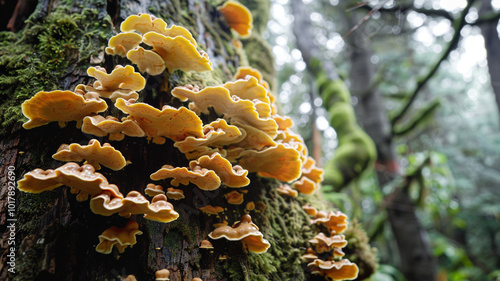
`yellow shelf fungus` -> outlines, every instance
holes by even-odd
[[[217,8],[222,14],[228,23],[230,27],[234,30],[241,36],[245,38],[251,36],[251,31],[253,27],[253,21],[251,12],[245,6],[238,2],[232,1],[228,1],[223,5]]]
[[[288,182],[292,181],[300,177],[302,164],[300,159],[300,155],[298,151],[292,147],[283,144],[279,144],[276,146],[267,148],[260,151],[248,150],[244,151],[240,154],[239,165],[251,172],[257,172],[258,175],[265,177],[269,177],[277,179],[281,181]]]
[[[84,133],[90,134],[101,137],[105,136],[109,134],[109,140],[120,141],[124,139],[125,135],[133,137],[141,137],[145,136],[145,133],[135,121],[129,119],[125,119],[121,122],[116,118],[111,116],[105,117],[98,115],[94,116],[88,116],[83,119],[83,125],[81,129]]]
[[[18,183],[18,189],[30,193],[39,193],[45,191],[49,191],[63,185],[71,188],[71,193],[77,194],[77,201],[83,201],[87,200],[89,195],[93,196],[104,191],[109,191],[117,196],[121,196],[121,194],[116,186],[109,184],[106,178],[101,174],[95,172],[95,168],[91,165],[86,164],[80,167],[78,164],[70,162],[54,170],[50,170],[44,171],[39,168],[25,174],[23,178]]]
[[[119,253],[123,253],[127,247],[131,247],[137,243],[136,235],[140,235],[143,233],[138,228],[138,223],[135,221],[128,221],[125,227],[120,228],[113,226],[105,230],[99,237],[100,242],[96,247],[96,251],[105,254],[111,253],[114,245],[118,249]]]
[[[191,171],[196,167],[199,167],[210,170],[214,171],[224,184],[229,187],[242,187],[247,186],[250,182],[247,176],[248,171],[244,169],[238,165],[233,166],[228,160],[224,158],[218,153],[214,153],[213,155],[209,156],[203,156],[196,160],[189,163]]]
[[[277,124],[272,118],[260,118],[252,101],[243,99],[236,96],[230,96],[229,90],[223,87],[207,87],[200,91],[193,90],[188,87],[177,87],[172,91],[172,95],[183,101],[191,100],[190,108],[197,113],[209,114],[208,108],[213,107],[216,113],[224,116],[224,119],[252,126],[263,131],[271,137],[275,137],[277,133]]]
[[[206,169],[199,167],[192,167],[190,171],[187,167],[175,167],[168,165],[164,165],[161,169],[151,175],[150,178],[153,180],[160,180],[169,178],[173,178],[170,183],[174,186],[179,186],[179,184],[187,185],[191,182],[203,190],[214,190],[220,187],[221,181],[214,171]]]
[[[55,90],[57,91],[45,92],[39,92],[33,97],[22,104],[22,108],[23,114],[30,120],[22,125],[26,129],[30,129],[44,125],[45,125],[51,122],[58,122],[61,127],[64,127],[66,122],[73,121],[77,121],[77,128],[80,128],[84,117],[93,114],[105,111],[107,108],[106,101],[92,95],[90,96],[86,96],[69,91],[65,91]]]
[[[115,104],[115,106],[125,113],[129,114],[129,119],[136,121],[148,137],[152,137],[154,143],[164,143],[165,141],[164,136],[175,141],[180,141],[189,136],[202,137],[203,133],[202,121],[194,112],[184,107],[178,109],[168,106],[164,106],[162,110],[157,109],[145,103],[136,103],[132,100],[126,101],[122,99],[118,99]]]
[[[57,151],[52,157],[57,160],[69,162],[80,162],[85,160],[87,165],[88,164],[92,165],[96,170],[100,169],[102,165],[116,171],[121,169],[126,166],[126,161],[121,152],[115,149],[108,143],[101,145],[99,141],[95,139],[91,139],[87,145],[82,146],[78,143],[66,144],[62,144]]]
[[[270,245],[267,240],[263,239],[263,234],[259,230],[259,229],[252,221],[250,215],[246,214],[241,217],[240,221],[235,223],[232,227],[230,226],[221,226],[217,228],[208,235],[210,238],[215,240],[223,238],[230,241],[241,241],[246,250],[256,253],[262,253],[266,252]]]

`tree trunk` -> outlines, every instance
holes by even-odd
[[[487,61],[491,84],[495,95],[495,99],[497,106],[498,112],[500,113],[500,46],[500,42],[499,35],[497,31],[497,27],[498,21],[489,20],[479,25],[485,42],[485,46],[487,53]],[[489,13],[493,13],[493,9],[490,0],[482,0],[481,7],[479,12],[480,16],[484,16]]]
[[[377,161],[377,172],[379,179],[379,186],[383,187],[396,177],[401,177],[396,156],[393,145],[393,139],[387,114],[383,108],[381,92],[372,86],[372,81],[374,74],[374,67],[370,60],[373,54],[370,48],[369,36],[365,33],[365,29],[363,25],[346,38],[351,51],[350,88],[353,94],[360,100],[357,111],[364,128],[376,144],[378,156]],[[386,197],[386,203],[389,220],[395,238],[398,245],[402,272],[409,281],[416,281],[435,280],[437,272],[437,262],[432,253],[425,229],[421,225],[417,217],[408,193],[397,189],[393,194]],[[355,11],[345,13],[345,19],[348,27],[354,26],[364,16]]]
[[[358,108],[361,124],[376,145],[379,183],[382,188],[390,181],[399,176],[397,160],[392,143],[392,138],[389,121],[383,107],[381,93],[372,87],[371,83],[374,72],[373,66],[370,60],[371,54],[368,36],[363,33],[363,28],[354,31],[347,39],[351,51],[350,90],[359,100]],[[372,141],[365,137],[354,140],[350,135],[359,136],[363,131],[359,129],[360,133],[352,134],[353,128],[357,127],[355,118],[348,131],[342,131],[347,122],[340,118],[340,110],[347,112],[346,105],[339,107],[340,102],[348,104],[350,101],[348,91],[344,94],[334,85],[339,79],[333,65],[330,61],[324,61],[320,55],[319,48],[315,45],[310,21],[304,12],[305,8],[301,0],[291,0],[295,18],[294,30],[297,40],[297,44],[309,69],[318,77],[318,66],[322,66],[329,83],[323,81],[318,86],[325,105],[330,113],[330,123],[337,130],[336,125],[340,124],[338,133],[339,137],[339,148],[336,156],[346,156],[345,150],[341,150],[340,140],[343,133],[348,137],[349,141],[364,149],[356,148],[350,155],[351,161],[345,162],[331,160],[342,166],[351,165],[343,169],[353,168],[352,163],[370,163],[365,160],[373,157],[360,157],[360,155],[371,155],[375,158],[375,153],[367,153],[373,145]],[[425,231],[420,224],[408,194],[398,190],[395,195],[387,197],[387,210],[391,226],[398,245],[402,268],[403,272],[408,280],[434,280],[436,275],[436,262],[431,253],[429,242],[426,238]],[[343,12],[348,27],[354,26],[360,18],[355,12]],[[332,167],[326,166],[325,170],[327,174],[324,178],[328,179]],[[340,6],[343,11],[347,10],[345,1]],[[332,99],[332,89],[335,89],[335,98]],[[329,96],[330,100],[324,98]],[[344,185],[348,183],[344,181]]]
[[[49,192],[30,194],[14,189],[3,188],[0,192],[1,251],[0,280],[119,280],[132,273],[139,280],[153,280],[154,272],[165,267],[171,271],[170,280],[190,280],[196,276],[206,280],[308,280],[311,274],[305,272],[300,259],[311,236],[310,219],[301,207],[307,201],[302,197],[297,200],[283,197],[276,192],[277,180],[262,178],[250,173],[251,183],[242,205],[226,205],[222,195],[229,190],[222,187],[214,191],[203,191],[191,185],[184,188],[186,198],[181,201],[169,200],[180,215],[178,219],[169,223],[161,223],[134,216],[143,234],[137,237],[138,243],[121,254],[115,252],[105,255],[95,251],[99,235],[111,225],[124,226],[126,219],[116,216],[102,216],[92,213],[87,202],[78,202],[68,188],[61,187]],[[127,64],[127,60],[103,54],[104,47],[123,19],[130,15],[141,13],[149,13],[164,19],[170,25],[174,23],[188,28],[198,43],[208,54],[214,65],[214,71],[207,73],[188,73],[176,71],[167,76],[147,76],[146,88],[141,94],[144,101],[158,108],[165,104],[180,105],[171,98],[170,90],[177,85],[192,84],[202,87],[221,84],[231,80],[236,68],[246,61],[252,66],[263,66],[264,77],[272,82],[273,76],[272,60],[262,60],[273,56],[257,32],[243,41],[243,51],[231,42],[231,31],[213,3],[218,1],[89,0],[69,1],[41,0],[22,34],[3,33],[4,42],[0,47],[0,69],[5,76],[0,79],[2,111],[1,120],[3,124],[0,151],[3,156],[0,162],[2,182],[11,186],[27,172],[36,168],[54,169],[62,164],[50,158],[62,143],[87,143],[90,138],[97,138],[101,143],[109,142],[132,163],[116,173],[106,168],[100,171],[112,183],[118,185],[123,195],[133,190],[143,191],[151,174],[165,164],[181,167],[187,167],[189,162],[175,147],[170,139],[162,145],[152,143],[143,138],[126,137],[123,141],[110,141],[106,138],[84,134],[71,122],[62,129],[55,123],[28,130],[21,128],[20,103],[41,90],[73,90],[77,84],[87,84],[89,79],[85,72],[89,65],[105,65],[109,73],[115,64]],[[199,250],[199,244],[221,219],[201,213],[197,208],[208,204],[225,206],[224,218],[231,224],[248,211],[272,247],[264,254],[246,253],[240,242],[214,241],[214,252]],[[270,4],[265,0],[251,3],[258,20],[254,22],[258,32],[268,19],[259,9],[265,11]],[[252,211],[244,210],[247,202],[261,202],[260,207]]]

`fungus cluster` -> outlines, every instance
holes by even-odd
[[[58,122],[62,128],[67,122],[76,121],[76,127],[81,128],[82,132],[99,137],[108,137],[110,141],[120,141],[127,137],[146,137],[154,143],[163,144],[167,138],[177,141],[183,141],[188,137],[198,138],[204,136],[202,122],[194,112],[184,107],[176,108],[165,106],[161,109],[135,101],[141,98],[139,92],[143,90],[147,80],[131,65],[118,65],[109,73],[103,67],[89,67],[86,74],[96,79],[91,85],[77,85],[73,91],[64,91],[40,92],[22,104],[23,113],[29,120],[22,127],[29,129],[45,125],[51,122]],[[125,196],[120,192],[120,187],[110,183],[103,174],[95,172],[102,166],[114,171],[122,170],[128,162],[121,152],[108,143],[101,144],[97,139],[91,139],[87,146],[78,143],[62,144],[53,156],[56,160],[70,162],[54,170],[36,169],[25,174],[18,184],[19,189],[26,192],[37,193],[52,190],[63,185],[70,188],[71,193],[77,194],[77,201],[86,201],[90,195],[90,209],[97,214],[107,216],[116,214],[126,218],[142,213],[146,219],[167,223],[180,216],[166,198],[177,200],[184,198],[183,190],[168,188],[166,194],[160,185],[153,184],[147,186],[145,193],[153,197],[151,202],[137,190],[131,191]],[[213,69],[206,53],[196,50],[197,44],[188,30],[178,26],[167,27],[166,23],[147,14],[127,18],[121,25],[121,33],[110,39],[106,52],[126,57],[136,64],[139,70],[154,75],[161,74],[166,68],[171,72],[178,68],[184,71],[204,71]],[[133,222],[124,229],[112,227],[99,236],[100,242],[96,250],[102,253],[111,253],[113,244],[122,252],[127,246],[135,244],[135,236],[123,240],[123,233],[129,231],[133,225],[135,234],[140,233],[137,222]],[[245,177],[247,172],[234,167],[225,159],[216,158],[214,163],[201,159],[202,163],[196,162],[190,167],[196,172],[204,166],[210,166],[232,185],[248,184],[234,177]],[[214,171],[210,171],[216,182],[220,180]],[[122,118],[112,115],[120,111]],[[74,163],[86,161],[83,166]],[[115,109],[107,108],[113,104]],[[226,166],[220,165],[223,160]]]
[[[265,213],[266,205],[261,201],[253,202],[244,197],[251,189],[249,172],[276,182],[278,194],[292,199],[300,194],[312,194],[318,189],[324,173],[309,156],[303,139],[291,131],[293,124],[290,118],[278,115],[274,95],[258,70],[248,67],[239,67],[232,80],[222,85],[201,88],[192,85],[176,86],[170,94],[185,105],[177,108],[166,105],[152,105],[142,102],[140,93],[147,83],[140,72],[152,75],[168,75],[178,68],[182,71],[207,71],[213,68],[206,53],[197,50],[197,44],[190,32],[181,26],[168,27],[164,21],[147,14],[129,16],[121,25],[121,32],[110,39],[105,52],[127,58],[136,65],[139,72],[131,65],[117,66],[109,74],[101,67],[90,67],[86,73],[96,79],[91,85],[77,85],[74,91],[40,92],[22,105],[23,112],[30,120],[23,125],[27,130],[56,121],[62,126],[74,120],[82,132],[115,141],[133,137],[146,137],[152,149],[162,149],[171,143],[190,161],[187,167],[173,167],[168,159],[151,172],[150,181],[143,193],[154,198],[150,201],[138,190],[132,190],[125,197],[118,186],[109,183],[105,176],[94,171],[104,167],[114,171],[126,169],[127,161],[123,154],[108,143],[101,144],[93,138],[86,146],[76,143],[61,145],[52,158],[70,162],[54,170],[36,169],[25,174],[18,186],[21,191],[36,193],[52,190],[63,185],[70,188],[71,193],[78,193],[77,201],[86,201],[90,195],[90,209],[96,214],[105,216],[118,215],[126,218],[141,214],[147,219],[165,223],[175,220],[179,215],[168,200],[181,200],[185,197],[183,187],[208,191],[219,190],[217,201],[228,203],[224,207],[211,205],[197,206],[207,216],[213,215],[221,219],[207,237],[214,240],[238,241],[245,252],[265,253],[271,245],[253,222],[250,213]],[[338,258],[345,241],[339,235],[347,226],[345,215],[331,212],[327,214],[315,211],[313,223],[325,228],[331,236],[316,236],[316,251],[333,251]],[[129,221],[125,228],[110,227],[99,236],[100,242],[96,249],[102,253],[111,253],[114,245],[120,252],[136,243],[135,235],[141,234],[136,221]],[[224,15],[231,27],[244,36],[249,33],[252,21],[243,23],[234,15],[243,9],[231,1],[218,10]],[[353,266],[340,262],[324,261],[315,258],[309,266],[329,278],[330,271],[341,271]],[[241,205],[244,212],[240,219],[229,226],[227,214],[228,207],[234,211]],[[201,248],[213,250],[213,246],[205,241]],[[84,162],[82,166],[75,162]]]
[[[313,246],[308,248],[306,254],[302,256],[307,262],[312,274],[323,276],[328,280],[351,280],[357,278],[359,269],[357,265],[343,258],[345,254],[342,250],[348,243],[343,234],[340,234],[348,228],[347,216],[339,211],[335,212],[331,211],[327,213],[320,211],[309,205],[306,205],[302,207],[306,213],[312,217],[311,223],[317,225],[317,229],[321,231],[313,238],[308,242]]]

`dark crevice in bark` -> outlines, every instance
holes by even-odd
[[[107,0],[107,5],[106,10],[108,14],[111,18],[113,23],[115,26],[119,24],[118,19],[119,19],[120,11],[120,0]]]

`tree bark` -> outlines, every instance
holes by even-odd
[[[498,111],[500,113],[500,46],[500,42],[499,35],[497,29],[498,21],[487,21],[479,25],[482,34],[485,42],[485,46],[487,54],[487,58],[488,70],[490,77],[491,86],[492,86]],[[479,14],[481,16],[494,12],[490,0],[482,0],[480,9]]]
[[[140,216],[135,217],[143,234],[137,237],[138,243],[123,253],[101,254],[95,251],[99,235],[111,225],[123,226],[127,220],[117,216],[101,216],[91,213],[88,202],[78,202],[68,188],[60,187],[52,191],[39,194],[29,194],[16,190],[13,196],[6,187],[0,190],[0,231],[1,237],[0,280],[120,280],[131,273],[139,280],[153,280],[154,272],[165,267],[171,271],[170,280],[190,280],[196,276],[206,280],[308,280],[310,276],[301,265],[300,257],[312,236],[309,217],[302,209],[305,199],[294,200],[282,197],[275,191],[279,181],[258,177],[252,173],[248,194],[243,205],[227,205],[221,196],[229,190],[202,191],[191,185],[184,189],[186,198],[178,203],[169,200],[180,215],[176,221],[167,224],[146,220]],[[243,55],[231,41],[231,31],[211,1],[99,0],[60,1],[42,0],[38,5],[20,39],[2,46],[1,53],[13,63],[0,62],[0,68],[11,80],[0,80],[0,91],[11,96],[2,103],[13,102],[18,111],[2,117],[20,118],[19,104],[29,96],[20,97],[20,91],[27,88],[34,94],[41,88],[37,81],[44,81],[46,87],[72,90],[78,84],[86,84],[90,81],[85,72],[89,65],[105,65],[109,71],[117,64],[127,64],[126,60],[104,55],[103,48],[113,31],[112,26],[118,27],[122,20],[131,14],[148,13],[164,19],[169,25],[173,23],[187,27],[209,56],[216,70],[208,74],[185,73],[179,70],[167,76],[147,76],[146,88],[141,94],[144,100],[158,108],[166,104],[180,106],[179,102],[171,101],[170,90],[177,85],[192,84],[202,86],[223,84],[231,79],[240,62],[247,61],[252,65],[267,64],[266,78],[271,80],[273,74],[271,61],[263,62],[262,58],[271,57],[269,50],[257,33],[243,42],[253,47]],[[102,143],[109,140],[84,134],[71,123],[61,130],[56,123],[25,131],[17,121],[5,128],[0,140],[0,170],[3,184],[9,182],[9,167],[14,167],[15,181],[20,180],[25,173],[36,168],[53,169],[62,164],[50,158],[62,143],[87,143],[90,138],[97,138]],[[132,163],[117,173],[107,169],[99,171],[112,183],[118,185],[123,195],[134,189],[143,192],[151,174],[165,164],[181,167],[188,166],[188,161],[173,145],[173,140],[161,145],[150,143],[144,138],[126,138],[122,142],[110,141]],[[215,241],[213,253],[199,250],[200,243],[220,220],[201,213],[197,208],[209,204],[226,206],[225,219],[231,224],[247,212],[244,204],[253,201],[265,206],[250,212],[254,223],[258,225],[271,246],[267,253],[261,254],[246,253],[239,242]],[[47,23],[52,21],[61,37],[45,36]],[[48,49],[62,58],[44,57],[32,64],[30,53],[35,59]],[[68,63],[62,71],[55,66],[49,71],[44,64],[47,60],[54,64]],[[22,83],[17,81],[29,74],[38,65],[45,66]],[[14,255],[14,273],[8,271],[11,251]],[[87,40],[84,46],[71,47],[74,41]],[[8,198],[16,199],[16,205],[10,210]],[[10,219],[15,219],[15,229],[7,228]],[[265,8],[270,4],[266,1],[259,1]],[[57,29],[64,22],[67,29]],[[259,15],[260,20],[265,20],[265,15]],[[45,75],[57,80],[44,79]],[[15,58],[16,53],[26,54]],[[227,256],[225,260],[218,257]]]

